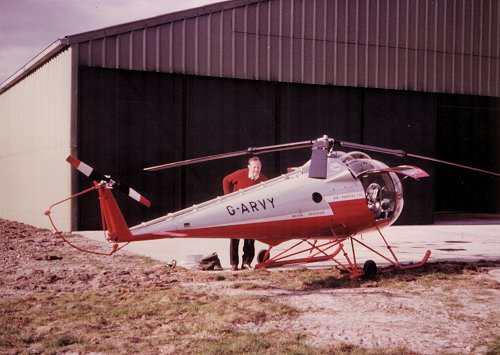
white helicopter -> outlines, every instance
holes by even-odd
[[[115,188],[146,206],[150,206],[149,200],[131,188],[97,171],[83,162],[71,156],[67,157],[68,162],[94,182],[94,187],[84,191],[98,190],[102,217],[107,240],[114,244],[110,255],[120,249],[120,244],[147,240],[169,238],[237,238],[254,239],[268,245],[268,249],[258,253],[256,268],[267,268],[285,265],[330,260],[354,277],[377,272],[375,261],[368,260],[362,268],[357,264],[355,246],[364,247],[385,260],[396,268],[412,268],[422,266],[429,259],[431,252],[427,251],[420,263],[403,266],[380,231],[395,222],[400,215],[404,205],[402,183],[398,176],[420,179],[430,176],[419,167],[407,165],[392,167],[373,159],[361,150],[433,161],[498,176],[498,173],[413,154],[404,151],[335,140],[325,135],[314,140],[254,148],[193,159],[151,167],[143,170],[153,171],[225,158],[246,155],[253,155],[293,149],[312,147],[311,160],[285,174],[257,185],[222,196],[129,228],[117,204],[112,192]],[[358,236],[369,231],[378,231],[391,255],[385,255],[364,243]],[[288,240],[297,240],[296,244],[272,257],[272,248]],[[356,150],[349,152],[334,150],[335,145]],[[57,231],[50,216],[50,209],[62,201],[51,206],[46,213]],[[345,247],[346,241],[350,243],[350,254]]]

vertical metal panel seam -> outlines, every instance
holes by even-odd
[[[317,7],[317,1],[313,0],[313,20],[312,27],[313,25],[312,54],[311,52],[312,62],[311,60],[312,67],[311,80],[313,84],[316,84],[316,63],[317,57],[316,53],[317,31],[317,20],[316,15],[317,17],[316,11],[317,13],[316,5]]]
[[[327,19],[328,5],[328,1],[324,0],[323,3],[323,36],[322,47],[323,51],[322,60],[322,84],[325,85],[327,80],[327,67],[326,63],[327,59],[326,53],[327,47],[326,42],[327,44]]]
[[[365,23],[365,65],[364,69],[365,73],[365,82],[364,87],[369,87],[369,64],[368,66],[369,60],[369,53],[370,49],[369,38],[369,34],[370,26],[369,28],[370,20],[370,5],[369,7],[370,2],[368,1],[366,2]]]
[[[91,39],[88,43],[87,50],[87,54],[86,52],[87,58],[88,66],[92,66],[92,57],[91,52],[92,54],[92,48],[93,42]]]
[[[173,34],[173,30],[175,22],[171,22],[169,25],[169,68],[169,72],[174,72],[173,67],[174,51],[173,42],[174,44]]]
[[[187,51],[186,44],[186,19],[183,19],[182,22],[181,41],[182,45],[181,54],[181,71],[184,75],[186,72],[186,49]]]
[[[261,79],[260,76],[259,68],[260,48],[259,44],[260,40],[260,6],[260,2],[256,4],[256,11],[255,26],[256,30],[255,41],[254,66],[255,66],[254,77],[256,79]]]
[[[495,96],[500,96],[500,45],[497,44],[496,68],[496,89]],[[500,6],[497,5],[497,35],[499,35],[500,33]]]
[[[354,30],[355,34],[354,53],[354,66],[355,64],[354,73],[354,86],[358,85],[359,81],[358,82],[359,62],[359,55],[358,57],[360,42],[359,44],[360,27],[359,23],[360,21],[359,17],[360,15],[359,6],[360,8],[359,0],[356,0],[355,5],[355,19]]]
[[[268,11],[267,16],[268,14],[267,21],[267,49],[266,66],[267,64],[266,73],[267,78],[265,79],[270,80],[271,70],[270,71],[271,53],[270,47],[271,35],[271,19],[272,15],[271,12],[272,8],[271,5],[271,1],[267,1],[268,7]]]
[[[435,3],[434,1],[434,46],[433,51],[434,49],[433,56],[433,86],[432,91],[436,92],[437,90],[437,62],[438,40],[438,4],[437,0]]]
[[[376,20],[375,18],[376,23],[375,54],[375,80],[374,85],[375,87],[379,86],[379,62],[380,42],[380,0],[377,0],[376,11]]]
[[[443,55],[441,65],[442,63],[441,73],[442,71],[442,81],[441,86],[442,90],[440,91],[445,91],[446,89],[447,75],[446,66],[448,62],[447,59],[447,19],[448,15],[447,10],[447,4],[448,0],[444,0],[444,5],[443,16],[444,18],[443,23],[443,27],[442,31],[443,35],[443,46],[442,51]]]
[[[345,41],[344,62],[344,86],[347,86],[347,80],[348,73],[347,69],[348,65],[347,66],[348,54],[348,34],[349,30],[348,25],[348,16],[349,12],[348,10],[349,8],[348,3],[346,0],[345,13]]]
[[[425,15],[424,40],[424,66],[423,85],[422,89],[426,90],[427,86],[427,77],[428,55],[428,39],[427,32],[429,21],[429,10],[428,1],[430,0],[425,0]]]
[[[491,90],[491,78],[492,74],[491,70],[492,52],[492,43],[491,39],[492,35],[492,2],[491,0],[487,3],[489,4],[488,17],[488,58],[487,75],[488,79],[487,82],[486,95],[492,95],[493,97]]]
[[[390,13],[390,7],[391,9],[389,2],[391,0],[386,0],[386,30],[385,57],[385,69],[384,67],[385,75],[384,86],[385,88],[389,88],[389,69],[390,71],[389,64],[389,47],[390,43],[389,39],[390,25],[389,27]]]
[[[235,33],[235,29],[236,23],[235,19],[236,15],[236,9],[232,7],[231,12],[231,30],[232,28],[231,35],[231,48],[230,52],[231,58],[231,77],[235,79],[236,71],[236,60]]]
[[[294,35],[296,19],[295,4],[296,0],[291,0],[291,17],[292,19],[290,29],[290,36],[291,40],[290,53],[291,60],[290,65],[290,70],[292,82],[296,80],[294,79],[298,76],[296,71],[294,70],[295,58],[295,43],[296,43]]]
[[[469,33],[471,34],[470,37],[470,51],[469,56],[470,58],[469,63],[468,74],[469,78],[468,79],[469,87],[467,91],[468,92],[470,92],[473,86],[472,85],[472,72],[473,68],[474,48],[474,4],[472,1],[471,5],[471,9],[470,14],[471,19]]]
[[[120,68],[120,57],[121,59],[120,52],[120,47],[121,39],[120,41],[121,36],[119,33],[116,38],[115,47],[115,68],[118,69]]]
[[[155,67],[156,72],[160,72],[160,66],[161,50],[161,45],[160,47],[161,40],[161,35],[160,26],[157,26],[155,32],[155,49],[156,47],[155,55],[156,53],[155,62]]]
[[[101,62],[103,67],[106,67],[106,41],[108,37],[104,37],[102,42],[101,43]]]
[[[244,18],[244,25],[243,52],[243,62],[244,60],[243,67],[243,75],[245,79],[249,79],[248,74],[248,59],[247,55],[249,51],[248,46],[248,5],[249,4],[245,5]]]
[[[301,19],[302,23],[301,24],[301,50],[300,55],[301,53],[301,71],[300,82],[303,83],[305,82],[305,5],[304,0],[302,0],[301,3]]]
[[[457,92],[456,87],[456,77],[455,73],[456,63],[456,55],[457,57],[456,48],[456,34],[457,30],[456,23],[456,18],[457,14],[456,9],[457,1],[455,0],[453,2],[453,16],[452,14],[453,21],[452,26],[453,30],[452,35],[452,60],[451,67],[452,65],[451,74],[452,74],[451,81],[452,93],[453,93]]]
[[[129,46],[128,51],[129,53],[128,69],[133,69],[133,45],[134,31],[131,31],[129,38]]]
[[[334,32],[333,55],[333,66],[332,70],[333,74],[333,82],[334,84],[338,84],[337,68],[338,68],[338,17],[338,1],[340,0],[335,0],[334,12],[335,14]]]
[[[290,47],[289,52],[290,62],[289,73],[290,81],[293,82],[294,78],[294,46],[295,41],[294,39],[294,35],[295,13],[295,0],[291,0],[290,13]]]
[[[142,31],[142,40],[143,38],[142,45],[142,63],[143,71],[147,71],[147,36],[148,38],[147,32],[147,28],[144,28]]]
[[[415,8],[415,49],[414,54],[415,58],[414,67],[414,81],[415,85],[414,90],[418,90],[419,86],[418,85],[418,76],[419,48],[419,21],[420,21],[419,17],[420,13],[419,9],[419,5],[416,1],[414,4]]]
[[[399,45],[400,37],[400,1],[403,1],[401,0],[397,0],[396,3],[396,33],[395,54],[395,63],[394,84],[394,88],[396,89],[400,89],[399,84],[399,53],[400,43]]]
[[[194,33],[194,73],[195,75],[199,75],[199,59],[200,61],[199,54],[199,16],[197,16],[196,18],[195,16]]]
[[[465,7],[465,1],[463,1],[462,4],[462,30],[461,53],[461,60],[460,81],[460,93],[464,93],[464,81],[465,53],[465,12],[466,14]]]
[[[278,81],[282,81],[283,79],[282,74],[283,64],[283,30],[282,25],[283,27],[283,0],[279,0],[279,4],[278,25],[278,61],[277,59],[278,65]]]
[[[207,26],[206,30],[207,34],[207,53],[206,57],[207,63],[207,75],[211,77],[211,59],[212,47],[211,49],[212,43],[212,33],[211,29],[212,19],[212,13],[209,13],[207,17]]]
[[[224,39],[223,30],[223,22],[226,11],[222,11],[220,12],[219,23],[219,76],[223,78],[224,70],[224,44],[223,37]]]
[[[407,90],[409,89],[409,29],[410,25],[409,20],[410,5],[409,0],[406,0],[406,11],[405,42],[405,58],[404,79],[404,89]]]
[[[483,0],[479,0],[480,5],[479,20],[479,45],[478,66],[478,92],[481,96],[482,94],[482,67],[483,45],[483,4],[484,6]]]
[[[79,66],[79,50],[80,46],[78,43],[74,45],[75,48],[70,47],[71,59],[71,74],[70,83],[71,87],[70,120],[70,154],[79,157],[79,139],[78,102],[79,72],[78,68]],[[70,205],[70,224],[71,230],[77,230],[78,228],[79,204],[73,199]],[[77,174],[74,170],[70,175],[70,191],[72,194],[77,192]]]

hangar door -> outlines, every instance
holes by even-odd
[[[143,172],[144,167],[190,158],[245,149],[252,146],[262,146],[311,139],[323,134],[333,135],[355,141],[359,140],[359,93],[356,89],[283,84],[253,81],[235,80],[83,67],[79,71],[79,157],[103,173],[111,175],[136,189],[151,200],[152,207],[147,209],[124,196],[115,195],[130,226],[223,194],[221,179],[236,169],[246,167],[246,157],[232,158],[156,172]],[[285,173],[287,167],[305,163],[309,158],[310,150],[268,154],[262,156],[264,171],[269,178]],[[96,196],[87,195],[78,201],[79,230],[102,228]],[[90,182],[78,175],[78,191],[90,186]]]
[[[440,95],[437,103],[436,149],[437,157],[442,159],[492,171],[500,172],[500,99],[496,98],[459,95]],[[436,211],[440,212],[469,213],[479,213],[496,214],[500,213],[500,178],[475,172],[444,165],[436,165]]]

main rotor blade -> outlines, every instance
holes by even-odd
[[[402,157],[406,156],[415,158],[453,166],[488,174],[500,177],[500,173],[495,172],[468,166],[447,161],[434,158],[408,153],[402,150],[396,149],[391,149],[362,144],[347,142],[339,142],[340,145],[345,147],[370,151]]]
[[[386,154],[398,156],[402,157],[408,154],[405,151],[397,149],[392,149],[374,146],[362,144],[354,143],[350,142],[340,141],[339,144],[344,147],[364,150],[376,152]]]
[[[175,167],[189,165],[203,162],[208,161],[221,159],[245,155],[254,155],[272,152],[310,147],[314,141],[302,141],[304,142],[299,142],[282,144],[269,146],[257,147],[250,147],[245,150],[242,150],[233,152],[217,154],[203,157],[196,158],[170,163],[149,167],[142,169],[148,171],[156,171]]]
[[[483,173],[489,174],[491,175],[500,177],[500,173],[498,173],[473,167],[455,163],[438,159],[414,154],[407,153],[406,156],[415,158],[425,160],[431,161],[443,164],[449,165],[466,169]]]

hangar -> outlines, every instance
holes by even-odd
[[[145,166],[246,148],[313,139],[325,134],[339,139],[400,149],[498,172],[500,159],[500,4],[493,0],[403,1],[397,0],[233,0],[60,38],[0,85],[0,217],[47,228],[48,224],[43,212],[53,202],[88,187],[90,182],[80,178],[64,161],[70,153],[136,188],[153,201],[149,210],[119,197],[126,218],[131,225],[222,194],[221,179],[225,174],[245,164],[244,159],[237,158],[153,173],[141,171]],[[404,160],[422,167],[432,175],[431,179],[405,183],[405,208],[399,224],[432,224],[437,212],[500,213],[500,183],[497,178],[426,162]],[[96,196],[86,196],[54,210],[57,224],[64,230],[101,228]],[[309,152],[296,151],[262,156],[267,176],[276,176],[308,159]],[[402,164],[398,158],[371,155],[390,164]]]

